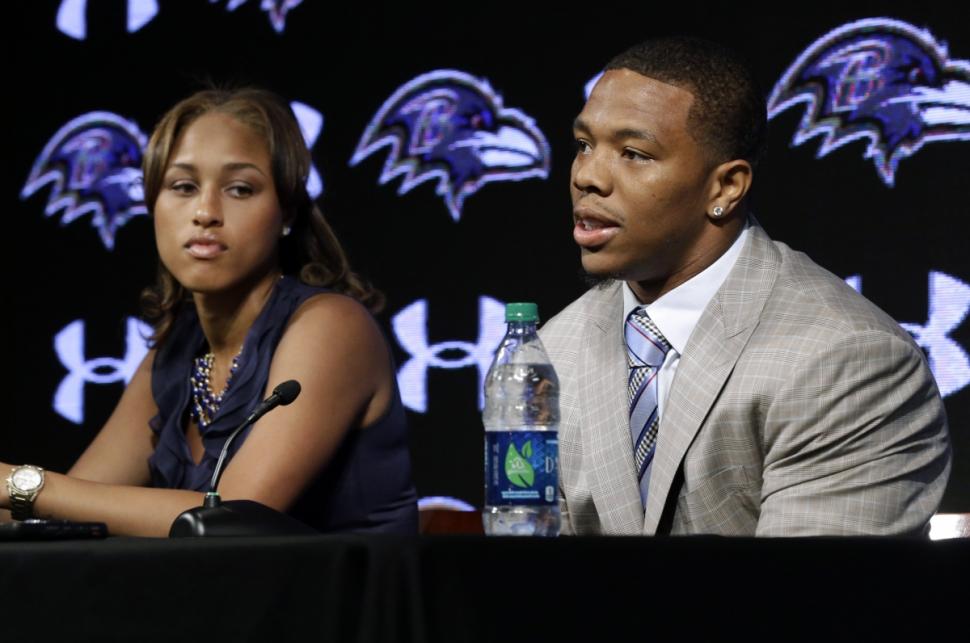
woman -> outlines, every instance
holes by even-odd
[[[263,90],[201,91],[178,104],[162,118],[147,147],[144,163],[145,197],[153,217],[160,262],[158,284],[145,295],[146,311],[155,325],[153,345],[105,426],[66,476],[48,471],[38,492],[36,470],[19,468],[12,484],[0,485],[0,508],[14,507],[14,514],[106,523],[112,534],[164,536],[181,511],[200,505],[224,440],[277,384],[295,378],[303,391],[293,404],[275,409],[238,437],[218,488],[223,499],[249,498],[290,514],[323,531],[416,531],[417,517],[406,438],[406,425],[388,346],[365,305],[379,305],[379,296],[350,271],[341,247],[304,188],[311,160],[294,115],[282,101]],[[0,462],[2,479],[17,468]]]

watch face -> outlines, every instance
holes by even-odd
[[[37,470],[28,468],[19,468],[12,474],[12,483],[19,489],[26,491],[30,491],[38,487],[41,483],[41,474]]]

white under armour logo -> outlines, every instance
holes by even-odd
[[[324,125],[324,117],[322,113],[309,105],[296,101],[291,101],[290,106],[296,117],[308,149],[312,149],[320,135]],[[324,192],[324,184],[315,164],[311,163],[310,170],[306,184],[307,191],[311,198],[316,199]]]
[[[928,321],[923,325],[911,323],[899,323],[903,328],[912,335],[917,343],[927,351],[929,365],[936,381],[942,398],[954,393],[970,384],[970,358],[964,348],[948,335],[960,326],[970,311],[970,286],[956,278],[941,272],[931,271],[929,277]],[[862,275],[855,275],[844,280],[858,292],[862,292]]]
[[[56,26],[62,33],[78,40],[84,40],[87,35],[87,21],[86,17],[87,5],[87,0],[62,0],[56,16]],[[135,33],[154,18],[158,12],[158,0],[127,0],[127,33]]]
[[[145,338],[151,335],[152,328],[135,318],[129,317],[127,321],[126,352],[122,359],[105,357],[86,359],[84,351],[85,321],[77,320],[69,324],[54,337],[55,351],[64,367],[69,371],[56,390],[53,407],[57,413],[76,424],[84,422],[84,387],[86,383],[105,384],[123,381],[127,384],[133,376],[138,366],[147,354],[148,348]]]
[[[398,342],[411,356],[398,371],[398,382],[403,402],[407,408],[420,413],[427,411],[427,372],[429,368],[457,369],[474,365],[478,367],[478,400],[479,409],[483,408],[484,401],[483,388],[484,379],[493,359],[495,350],[505,334],[505,304],[489,297],[479,297],[479,335],[476,343],[457,341],[447,341],[429,345],[427,335],[427,300],[418,300],[400,311],[392,320],[392,326]],[[453,359],[442,356],[445,351],[463,352],[464,357]]]

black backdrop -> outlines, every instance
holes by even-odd
[[[0,429],[0,460],[65,470],[93,437],[122,391],[122,382],[73,384],[84,409],[79,424],[53,409],[54,396],[70,371],[55,351],[54,337],[74,321],[83,321],[83,346],[72,349],[86,360],[126,354],[125,319],[138,313],[138,293],[153,277],[155,256],[149,218],[138,215],[118,230],[114,249],[108,251],[87,215],[61,226],[61,216],[44,217],[51,185],[20,199],[34,161],[61,126],[81,114],[104,109],[136,122],[147,135],[164,110],[208,80],[259,84],[320,111],[325,124],[312,149],[326,188],[320,202],[358,268],[388,294],[388,305],[380,317],[401,368],[412,358],[394,329],[394,317],[417,301],[427,301],[425,321],[409,331],[428,342],[479,342],[479,298],[537,301],[541,316],[550,317],[583,291],[578,253],[572,240],[568,180],[572,152],[571,122],[582,106],[583,86],[613,54],[644,37],[674,32],[692,33],[730,43],[751,58],[768,92],[802,51],[831,30],[857,19],[882,16],[905,21],[948,43],[952,59],[970,60],[970,22],[950,3],[858,3],[854,8],[787,4],[757,11],[736,5],[678,3],[676,8],[602,1],[579,6],[409,3],[354,7],[304,0],[285,15],[285,29],[278,33],[256,0],[231,9],[230,1],[160,0],[155,18],[129,34],[125,19],[146,3],[115,0],[20,3],[6,19],[10,45],[5,113],[11,132],[4,194],[14,232],[7,234],[5,298],[13,320],[7,331],[7,420]],[[753,206],[769,234],[803,251],[840,276],[861,275],[863,293],[900,322],[928,323],[931,271],[970,283],[966,187],[970,142],[965,125],[960,140],[933,142],[899,163],[894,187],[886,184],[863,154],[868,143],[858,140],[817,159],[820,137],[796,147],[790,144],[805,108],[797,105],[772,119],[767,160],[757,174]],[[399,196],[400,178],[378,185],[388,147],[352,166],[348,163],[370,119],[397,88],[419,75],[437,69],[455,69],[489,81],[505,102],[530,116],[545,136],[551,151],[549,177],[489,183],[468,197],[456,222],[429,181]],[[428,368],[424,377],[401,383],[405,390],[426,387],[426,410],[409,412],[416,481],[420,496],[446,496],[481,506],[482,431],[478,403],[479,372],[474,365],[458,368]],[[957,388],[945,398],[956,460],[943,510],[970,512],[970,384],[957,377]],[[55,26],[65,4],[81,6],[87,32],[83,40],[66,35]],[[948,330],[954,373],[970,347],[970,322]],[[443,364],[453,366],[468,355],[459,347],[437,353]],[[951,282],[950,301],[959,316],[965,307],[959,287]],[[103,364],[98,372],[110,379],[116,366]]]

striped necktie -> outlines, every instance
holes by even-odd
[[[659,425],[658,392],[658,372],[671,346],[641,306],[628,315],[625,330],[629,369],[628,389],[630,401],[630,428],[633,445],[634,462],[639,482],[641,499],[645,507],[649,480],[644,474],[654,455]]]

